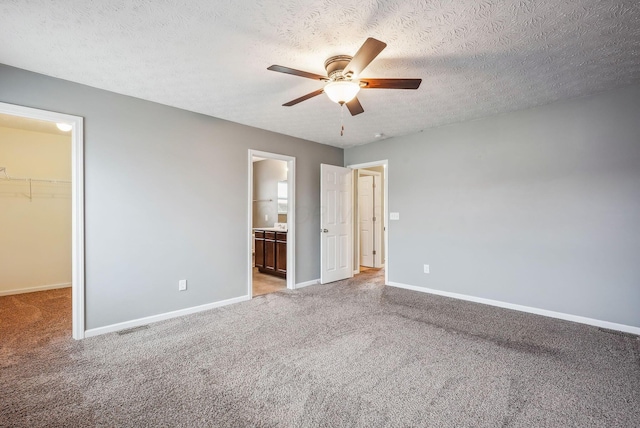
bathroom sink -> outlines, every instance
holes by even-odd
[[[287,231],[287,223],[275,223],[273,227],[262,227],[254,228],[254,230],[274,231],[288,232]]]
[[[254,230],[275,231],[282,232],[287,232],[287,230],[285,227],[284,229],[279,227],[257,227],[259,228],[254,228]]]

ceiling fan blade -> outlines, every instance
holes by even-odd
[[[373,38],[368,38],[353,57],[344,70],[343,75],[349,77],[349,73],[353,76],[358,76],[378,55],[387,45],[383,42]]]
[[[283,104],[283,106],[292,106],[311,98],[321,94],[324,92],[324,89],[320,89],[315,91],[298,98],[291,101],[287,103]]]
[[[298,70],[278,65],[272,65],[266,69],[273,71],[284,73],[316,80],[328,80],[328,77],[317,74]]]
[[[376,78],[372,79],[364,79],[360,80],[360,82],[362,89],[416,89],[420,86],[422,79],[404,79],[400,78],[396,79],[392,78]]]
[[[354,116],[364,112],[364,110],[357,97],[354,97],[351,101],[347,102],[346,105],[350,112],[352,116]]]

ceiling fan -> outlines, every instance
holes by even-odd
[[[416,89],[420,86],[422,79],[386,78],[359,78],[360,73],[370,64],[387,45],[383,42],[373,38],[368,38],[353,57],[346,55],[332,56],[325,61],[324,65],[327,72],[327,76],[298,70],[278,65],[268,66],[269,70],[326,82],[326,85],[322,88],[286,103],[282,105],[289,107],[316,96],[325,93],[333,101],[341,105],[345,104],[353,116],[365,112],[356,95],[360,89]]]

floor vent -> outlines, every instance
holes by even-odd
[[[600,331],[620,336],[637,339],[635,338],[640,338],[640,336],[630,333],[614,330],[603,328],[599,328]]]
[[[149,326],[147,325],[141,325],[143,326],[139,326],[123,330],[117,332],[118,335],[124,335],[134,333],[138,331],[145,330],[149,328]]]

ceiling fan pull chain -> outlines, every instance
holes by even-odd
[[[340,136],[342,137],[344,134],[344,103],[341,103],[341,114],[340,112],[341,120],[341,129]]]

